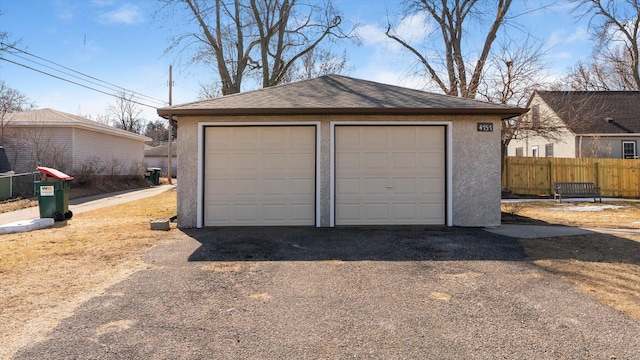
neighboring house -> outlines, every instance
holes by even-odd
[[[637,158],[640,138],[640,92],[618,91],[535,91],[528,104],[530,110],[525,116],[528,123],[535,127],[548,128],[550,124],[553,129],[547,137],[540,136],[535,130],[522,131],[508,145],[507,156],[557,157],[568,158]]]
[[[500,147],[500,120],[522,114],[525,109],[442,95],[335,75],[329,75],[304,81],[159,109],[158,114],[165,117],[172,115],[178,122],[178,150],[180,181],[178,188],[178,223],[179,227],[294,225],[331,227],[338,225],[435,224],[454,226],[496,226],[500,224],[501,172]]]
[[[167,176],[168,164],[168,144],[163,144],[153,147],[146,147],[144,151],[144,159],[146,167],[154,167],[161,168],[163,176]],[[173,141],[171,151],[172,154],[171,161],[172,172],[171,173],[172,177],[177,177],[177,143]]]
[[[144,163],[144,142],[152,139],[145,136],[133,133],[95,122],[86,118],[46,108],[42,109],[8,114],[4,121],[2,132],[2,141],[13,170],[17,173],[32,172],[39,166],[48,166],[72,174],[85,171],[103,175],[122,175],[140,173]]]

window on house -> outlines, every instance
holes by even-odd
[[[539,147],[536,145],[531,147],[531,156],[534,157],[539,157]]]
[[[538,104],[532,106],[532,125],[533,127],[537,127],[539,124],[540,111],[539,106]]]
[[[636,153],[636,142],[634,141],[623,141],[622,144],[622,154],[624,159],[632,159],[636,158],[637,154]]]
[[[514,150],[516,151],[516,156],[519,157],[523,157],[524,153],[523,155],[523,147],[518,147]]]
[[[553,151],[553,144],[546,144],[545,147],[545,156],[548,157],[552,157],[554,156]]]

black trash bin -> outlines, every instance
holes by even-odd
[[[157,167],[149,167],[151,168],[147,168],[147,171],[145,177],[148,177],[154,186],[160,185],[160,174],[162,169]]]
[[[42,173],[42,180],[34,182],[35,191],[37,195],[40,214],[40,218],[52,218],[56,221],[60,221],[71,218],[74,214],[68,209],[69,199],[70,182],[74,178],[58,170],[46,167],[39,167],[36,169]]]

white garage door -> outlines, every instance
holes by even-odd
[[[315,126],[246,126],[242,127],[208,127],[205,131],[205,147],[204,226],[251,226],[274,225],[315,225],[315,153],[316,143]]]
[[[335,126],[336,188],[335,225],[394,224],[445,224],[446,203],[445,188],[445,126],[348,126]]]

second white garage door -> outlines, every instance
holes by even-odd
[[[315,225],[316,126],[240,126],[238,127],[209,127],[205,129],[204,226],[253,226],[276,225]]]
[[[336,178],[335,221],[336,225],[423,224],[445,224],[446,219],[445,144],[445,126],[349,126],[335,126],[335,163]]]

